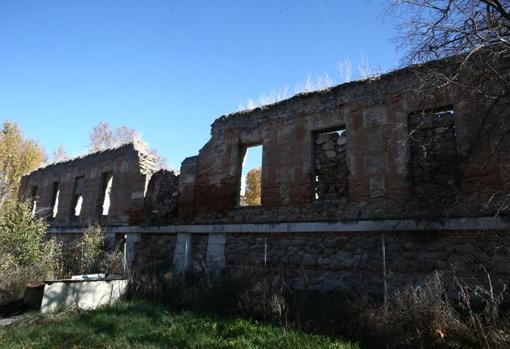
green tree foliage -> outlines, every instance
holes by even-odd
[[[63,247],[63,276],[68,277],[80,274],[94,274],[98,273],[117,274],[121,274],[124,272],[123,263],[123,252],[122,245],[115,246],[111,250],[107,248],[105,233],[102,227],[98,225],[90,225],[84,232],[81,238],[73,242],[66,243]]]
[[[242,199],[242,204],[246,206],[256,206],[261,205],[261,168],[254,168],[247,173],[246,178],[246,184],[245,193]]]
[[[3,255],[10,255],[19,266],[26,266],[32,264],[40,259],[42,250],[41,249],[46,232],[47,226],[43,221],[33,216],[30,208],[27,203],[14,202],[6,205],[0,223],[0,253]]]
[[[82,252],[81,257],[81,272],[88,273],[99,272],[99,264],[105,252],[105,236],[103,231],[101,227],[96,225],[92,225],[85,232],[81,239],[81,248]]]
[[[9,121],[4,121],[1,128],[0,133],[0,205],[16,194],[19,188],[21,177],[29,173],[43,164],[45,160],[45,153],[39,144],[33,140],[25,139],[21,130],[16,123]]]
[[[46,228],[44,221],[33,216],[29,205],[12,200],[3,206],[0,217],[0,304],[20,297],[23,293],[26,283],[33,281],[54,278],[60,276],[62,256],[61,244],[53,240],[45,240]]]

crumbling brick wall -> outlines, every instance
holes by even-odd
[[[22,179],[20,194],[21,199],[29,196],[33,187],[38,187],[38,195],[36,199],[37,207],[36,213],[41,217],[47,218],[52,227],[75,226],[84,226],[95,223],[99,223],[111,225],[126,225],[140,222],[143,211],[145,192],[148,181],[155,169],[155,165],[153,157],[147,153],[143,145],[131,143],[118,148],[104,151],[64,162],[53,164],[35,171]],[[109,212],[107,216],[103,216],[100,209],[104,202],[105,174],[113,174]],[[82,197],[81,211],[79,217],[74,216],[75,207],[77,203],[76,198],[78,194]],[[58,188],[58,206],[55,201],[55,184]],[[58,212],[55,217],[51,216],[55,205]]]
[[[481,216],[501,212],[496,203],[504,199],[504,195],[499,195],[498,200],[491,199],[495,193],[502,193],[505,187],[505,168],[510,162],[510,158],[502,152],[494,157],[499,126],[493,122],[481,127],[489,106],[465,94],[463,90],[431,91],[425,99],[415,95],[411,89],[416,77],[411,67],[373,79],[345,84],[323,91],[299,95],[272,105],[220,117],[212,125],[211,138],[194,160],[193,183],[181,188],[181,195],[188,199],[180,201],[180,212],[187,212],[186,223],[264,222],[406,218],[431,218],[445,216]],[[243,151],[247,145],[263,144],[261,208],[239,208],[237,204]],[[316,137],[328,130],[345,130],[347,135],[344,150],[339,146],[327,150],[318,142],[329,136]],[[509,110],[499,110],[498,119],[508,117]],[[439,112],[444,106],[448,106],[451,118]],[[448,200],[433,201],[437,195],[446,196]],[[426,199],[421,193],[433,194]]]
[[[179,176],[172,171],[165,170],[161,170],[153,174],[149,182],[147,191],[144,202],[144,223],[149,224],[166,224],[177,221],[179,212],[178,208],[179,188]]]

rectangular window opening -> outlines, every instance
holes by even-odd
[[[51,215],[51,219],[55,219],[58,213],[59,197],[60,191],[60,187],[59,182],[53,182],[52,189],[52,199],[51,204],[52,210]]]
[[[332,130],[322,131],[314,133],[314,157],[315,165],[313,173],[314,193],[314,201],[326,201],[339,200],[346,197],[348,192],[349,171],[348,170],[346,156],[347,134],[345,129]]]
[[[108,216],[111,205],[111,193],[113,181],[113,172],[106,172],[102,174],[102,186],[101,190],[102,195],[100,196],[99,205],[99,216]]]
[[[412,113],[408,117],[411,151],[410,172],[415,192],[422,195],[451,195],[458,186],[458,161],[456,140],[455,117],[454,111],[452,106],[440,107],[442,108],[424,110]]]
[[[252,146],[247,146],[242,153],[241,174],[238,199],[238,206],[242,207],[253,206],[259,206],[263,203],[261,201],[262,179],[262,167],[263,145],[256,145]]]
[[[71,213],[71,218],[74,219],[80,217],[82,209],[83,203],[84,181],[84,176],[79,176],[81,177],[76,177],[74,185],[73,196],[72,208]]]
[[[35,215],[37,211],[38,192],[38,187],[36,186],[32,186],[31,191],[31,199],[30,203],[32,212],[32,215]]]

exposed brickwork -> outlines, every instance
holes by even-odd
[[[21,186],[20,197],[23,198],[32,193],[33,188],[37,186],[37,215],[48,218],[52,226],[84,226],[99,222],[111,225],[125,225],[139,222],[143,212],[144,199],[146,186],[150,177],[154,170],[154,160],[141,145],[128,144],[119,148],[89,155],[81,158],[51,165],[33,172],[28,176],[23,177]],[[111,196],[111,206],[107,217],[101,217],[100,211],[104,197],[104,177],[105,173],[111,173],[113,177]],[[55,184],[58,184],[59,191],[58,202],[58,212],[54,220],[51,216],[53,211]],[[81,195],[83,200],[80,217],[74,217],[74,211],[76,204],[77,194]]]
[[[352,233],[326,233],[329,228],[296,233],[284,230],[271,230],[274,223],[323,222],[348,222],[362,226],[368,221],[410,219],[433,224],[447,217],[509,216],[510,212],[510,145],[507,122],[510,111],[504,108],[492,108],[459,89],[435,90],[419,96],[411,92],[417,77],[411,67],[372,79],[345,84],[324,91],[302,94],[272,105],[220,117],[212,124],[211,137],[196,156],[183,160],[179,176],[165,170],[154,174],[153,161],[146,153],[131,145],[41,169],[23,179],[21,195],[36,202],[36,210],[51,219],[52,228],[60,227],[62,231],[76,225],[83,227],[98,220],[99,205],[103,200],[106,174],[113,173],[111,205],[106,224],[110,226],[137,225],[129,228],[126,246],[135,265],[141,267],[160,263],[171,268],[175,262],[181,270],[205,271],[212,263],[230,269],[258,269],[279,272],[293,287],[326,290],[350,289],[365,293],[381,294],[383,287],[382,246],[386,245],[387,279],[390,290],[408,283],[418,283],[437,271],[469,280],[481,279],[485,267],[497,282],[510,280],[510,274],[502,267],[510,262],[510,233],[506,227],[489,233],[483,229],[467,231],[448,227],[449,231],[393,231],[387,234],[362,228]],[[261,206],[238,208],[238,195],[244,149],[255,144],[263,145]],[[81,194],[83,201],[82,213],[76,222],[70,218]],[[244,223],[243,230],[223,231],[219,223],[231,224]],[[58,191],[59,210],[54,220],[49,217]],[[264,234],[252,232],[255,223],[264,223]],[[167,235],[161,225],[171,225]],[[199,230],[196,225],[204,225],[209,229]],[[346,130],[341,135],[330,130]]]
[[[376,79],[341,85],[326,91],[301,95],[266,107],[224,116],[216,120],[212,126],[211,139],[200,151],[193,170],[194,185],[182,187],[181,213],[186,212],[186,222],[203,223],[236,222],[240,223],[267,222],[401,218],[433,218],[443,216],[475,216],[493,214],[499,210],[502,197],[485,205],[492,195],[504,189],[504,167],[510,160],[504,151],[494,156],[494,143],[490,144],[486,138],[497,140],[501,132],[497,123],[490,121],[480,128],[489,107],[459,91],[449,91],[439,94],[431,93],[431,98],[419,99],[410,92],[416,76],[408,68]],[[262,172],[262,211],[258,208],[240,209],[236,207],[237,191],[241,170],[242,149],[244,144],[262,144],[264,149]],[[328,155],[336,159],[339,148],[325,150],[317,143],[320,132],[344,128],[348,134],[345,149],[345,166],[337,166],[343,170],[318,172],[316,167],[329,168],[324,158]],[[450,105],[455,114],[446,117],[428,112],[422,115],[416,111],[435,110]],[[433,197],[424,199],[420,193],[450,193],[450,199],[437,201]],[[323,192],[318,201],[314,198],[316,191]],[[508,110],[501,110],[500,118],[508,114]],[[317,184],[317,174],[325,178]],[[474,194],[481,196],[476,200],[470,200]]]

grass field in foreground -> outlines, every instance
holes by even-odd
[[[173,312],[158,304],[143,302],[123,302],[112,307],[88,312],[71,312],[53,315],[30,315],[20,322],[5,328],[0,328],[0,348],[208,348],[290,348],[294,349],[303,348],[358,348],[354,345],[332,340],[326,337],[285,330],[281,328],[253,321],[195,314],[190,312]]]

